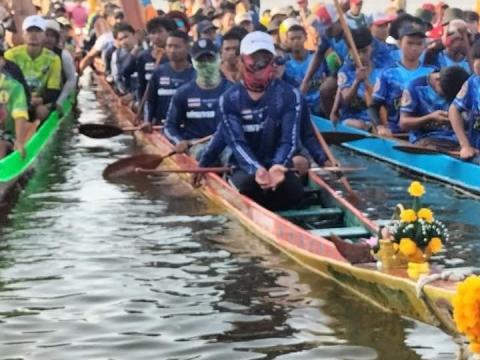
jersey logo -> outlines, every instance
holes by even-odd
[[[458,100],[459,99],[463,99],[466,95],[468,91],[468,81],[464,83],[461,89],[457,95]]]
[[[381,87],[381,84],[380,79],[377,79],[377,81],[375,83],[373,90],[374,93],[379,91]]]
[[[170,78],[168,77],[160,77],[159,81],[160,85],[170,85]]]
[[[0,104],[4,104],[8,103],[9,99],[9,93],[5,90],[1,90],[0,93]]]
[[[189,98],[187,99],[188,107],[192,108],[196,107],[200,107],[201,105],[201,99],[199,98]]]
[[[155,63],[151,62],[147,63],[146,63],[144,67],[144,70],[148,72],[151,71],[153,71],[155,68]]]
[[[408,89],[405,89],[403,92],[401,100],[401,106],[404,107],[408,107],[410,104],[411,106],[412,100],[411,95]]]
[[[347,81],[347,77],[345,73],[341,72],[338,73],[338,78],[337,82],[339,87],[343,86]]]

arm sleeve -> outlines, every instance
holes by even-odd
[[[59,56],[55,56],[50,67],[46,88],[46,90],[55,90],[59,91],[61,88],[61,81],[62,67],[61,60]]]
[[[225,140],[232,150],[234,156],[237,161],[240,168],[249,174],[254,175],[258,169],[262,167],[256,157],[251,150],[245,138],[241,122],[241,120],[238,115],[232,112],[232,108],[236,108],[235,104],[231,104],[223,95],[219,102],[219,106],[221,117],[221,122],[225,132]]]
[[[285,103],[286,105],[284,113],[281,120],[281,127],[280,142],[273,159],[273,164],[278,164],[286,166],[291,160],[297,147],[297,140],[299,137],[299,125],[301,104],[300,106],[301,96],[299,91],[295,89],[292,94],[293,99],[288,99],[291,96],[285,97]]]
[[[473,86],[471,86],[471,82],[473,78],[474,74],[472,77],[470,77],[468,81],[464,83],[461,89],[453,103],[454,106],[461,112],[465,111],[469,111],[472,107],[473,104],[472,99],[472,90]]]
[[[77,80],[77,76],[74,63],[73,58],[69,52],[64,50],[62,53],[62,63],[65,76],[66,80],[64,84],[63,88],[57,100],[57,104],[62,104],[66,99],[73,91],[75,89]]]
[[[10,95],[9,102],[11,115],[14,120],[21,119],[29,119],[28,112],[28,105],[26,95],[22,85],[20,83],[16,83],[16,86],[12,89],[12,93]]]
[[[202,156],[199,162],[199,167],[208,167],[214,165],[227,145],[224,138],[224,132],[223,128],[220,123],[216,131],[211,140],[207,146],[206,150]]]
[[[180,130],[181,125],[185,123],[185,116],[186,108],[183,100],[182,93],[177,91],[170,102],[166,118],[165,135],[172,143],[177,144],[183,140],[181,129]]]

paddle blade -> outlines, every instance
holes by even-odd
[[[442,153],[437,150],[429,148],[416,146],[402,145],[394,145],[393,148],[400,151],[408,153],[418,154],[431,155],[437,155]]]
[[[98,139],[102,139],[114,137],[119,135],[123,133],[123,130],[117,126],[104,124],[83,124],[79,126],[79,132],[84,135],[88,137]]]
[[[332,145],[339,145],[345,142],[359,140],[363,139],[367,137],[367,135],[357,133],[341,132],[323,132],[321,133],[327,144]]]
[[[165,158],[161,156],[152,154],[139,154],[131,157],[120,159],[109,165],[105,169],[103,173],[103,177],[107,179],[112,179],[126,176],[137,173],[137,169],[141,169],[152,170],[158,167]]]

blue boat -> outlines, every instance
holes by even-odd
[[[408,153],[395,149],[393,145],[399,145],[395,139],[388,139],[376,137],[367,132],[339,124],[334,128],[331,121],[323,118],[312,116],[312,121],[321,132],[337,131],[362,134],[368,136],[362,139],[343,143],[342,146],[351,150],[394,165],[407,170],[410,172],[423,175],[430,178],[452,185],[454,188],[476,194],[480,194],[480,166],[476,164],[458,159],[448,155],[442,154],[416,154]]]

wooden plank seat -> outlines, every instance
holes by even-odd
[[[370,233],[364,228],[360,226],[354,226],[352,227],[346,227],[330,228],[310,230],[312,234],[323,237],[328,237],[332,235],[332,234],[342,238],[359,237],[369,237]]]

